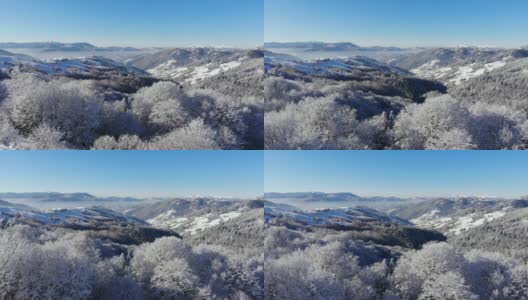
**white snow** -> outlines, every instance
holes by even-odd
[[[507,56],[501,60],[494,62],[483,64],[485,65],[474,63],[467,65],[456,65],[440,67],[440,61],[436,59],[417,68],[411,70],[411,72],[421,77],[437,79],[444,79],[457,85],[461,84],[465,80],[480,76],[486,73],[505,66],[509,58]]]
[[[443,229],[456,235],[461,233],[462,231],[479,226],[503,216],[508,212],[508,208],[483,214],[473,213],[465,215],[441,216],[440,211],[436,209],[424,214],[417,218],[412,219],[411,222],[421,227],[428,228],[433,228],[439,230]]]
[[[204,65],[193,67],[178,67],[176,60],[170,60],[154,68],[147,70],[150,74],[162,78],[182,79],[183,78],[187,82],[193,83],[193,84],[200,80],[217,75],[221,73],[240,66],[242,64],[242,60],[241,59],[234,61],[225,63],[218,65],[214,65],[210,63]]]
[[[303,224],[312,225],[322,225],[339,224],[344,225],[349,224],[355,220],[376,220],[386,222],[392,222],[399,223],[403,222],[402,220],[388,216],[368,208],[364,207],[343,208],[335,209],[317,209],[305,211],[298,211],[281,207],[265,207],[264,212],[265,218],[265,222],[268,222],[275,218],[286,217],[292,218]]]
[[[279,66],[285,66],[293,69],[299,72],[309,75],[330,75],[334,74],[345,75],[355,70],[377,69],[384,70],[389,70],[393,72],[401,72],[401,69],[395,68],[384,63],[363,57],[327,59],[319,59],[307,61],[295,60],[279,55],[271,55],[264,58],[266,70]]]
[[[8,219],[18,217],[24,217],[45,224],[84,224],[84,225],[92,223],[94,221],[124,221],[134,223],[138,223],[138,220],[126,217],[111,210],[100,207],[85,208],[65,209],[54,209],[41,211],[21,209],[21,208],[0,206],[0,219]]]
[[[103,57],[94,57],[86,58],[84,57],[72,59],[56,59],[40,60],[24,55],[12,54],[14,55],[0,55],[0,69],[4,70],[12,68],[18,65],[32,66],[35,70],[49,74],[67,74],[83,72],[90,72],[93,70],[102,70],[100,71],[115,69],[127,69],[124,65]]]
[[[455,72],[455,77],[450,79],[449,81],[455,83],[453,84],[458,85],[464,80],[471,79],[469,78],[475,77],[473,68],[474,64],[471,64],[471,65],[460,67],[456,73]]]
[[[178,217],[176,210],[170,210],[153,218],[146,221],[156,227],[175,230],[177,229],[192,235],[201,230],[219,225],[225,222],[238,217],[242,214],[242,210],[238,210],[221,214],[209,213],[201,216],[191,217]]]

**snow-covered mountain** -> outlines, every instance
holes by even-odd
[[[342,201],[357,200],[361,199],[361,197],[352,193],[347,192],[337,193],[312,192],[295,192],[293,193],[265,193],[264,197],[269,200],[278,199],[298,199],[304,201]]]
[[[450,243],[470,250],[477,249],[482,249],[488,251],[507,253],[524,261],[528,260],[528,255],[525,250],[528,249],[528,239],[525,238],[528,231],[528,208],[522,208],[511,211],[502,217],[490,220],[479,226],[468,228],[457,235],[449,236]]]
[[[137,68],[127,66],[107,58],[99,56],[65,59],[54,59],[42,60],[23,54],[16,54],[5,51],[0,51],[0,70],[6,71],[18,67],[25,70],[32,70],[46,74],[59,75],[92,75],[108,73],[122,74],[125,75],[130,73],[140,75],[146,75],[147,73]]]
[[[359,46],[349,42],[330,43],[318,42],[293,42],[285,43],[271,42],[269,43],[265,43],[264,47],[267,49],[293,49],[291,48],[303,49],[306,51],[342,51],[352,49],[359,49]]]
[[[420,77],[425,78],[438,80],[450,85],[458,85],[469,79],[484,75],[494,70],[500,69],[509,63],[518,59],[528,57],[528,51],[524,49],[500,49],[469,47],[463,47],[461,48],[442,48],[428,49],[415,54],[403,56],[392,61],[391,64],[395,65],[408,70]]]
[[[13,204],[24,205],[40,209],[69,208],[99,206],[108,208],[114,210],[119,210],[137,205],[142,202],[148,200],[129,197],[97,197],[88,193],[67,193],[45,192],[37,192],[33,193],[0,193],[0,199],[6,200]]]
[[[488,103],[501,104],[508,104],[508,102],[514,102],[524,103],[528,95],[528,58],[521,58],[510,61],[502,67],[490,71],[480,76],[465,80],[459,84],[450,88],[450,93],[457,98],[472,103],[484,101]],[[511,104],[514,108],[516,104]]]
[[[353,76],[358,72],[372,72],[393,73],[405,75],[410,75],[411,73],[396,66],[392,66],[368,57],[360,56],[347,58],[343,58],[308,60],[292,60],[292,58],[281,54],[275,55],[275,53],[267,51],[265,58],[265,70],[269,72],[274,69],[289,69],[304,75],[324,77],[342,77]]]
[[[305,209],[313,209],[322,207],[329,208],[336,208],[347,207],[364,206],[381,211],[385,211],[405,203],[410,203],[420,201],[420,199],[407,199],[395,197],[379,197],[381,196],[367,197],[359,196],[353,193],[346,192],[336,193],[312,192],[297,192],[293,193],[264,193],[265,200],[273,202],[275,205],[279,204],[302,208]]]
[[[46,42],[14,43],[10,41],[5,43],[0,43],[0,48],[8,51],[32,56],[41,59],[64,58],[89,57],[92,56],[103,56],[114,60],[121,61],[146,53],[150,53],[160,50],[150,48],[142,49],[131,47],[119,47],[115,46],[107,47],[99,47],[89,43],[84,42],[74,43]]]
[[[53,225],[65,226],[72,225],[91,226],[114,225],[124,224],[147,225],[144,221],[131,217],[126,216],[106,208],[100,207],[65,209],[39,210],[30,209],[9,205],[3,205],[0,202],[0,222],[4,223],[6,222],[32,224]]]
[[[484,225],[492,221],[503,217],[519,209],[528,207],[528,200],[508,200],[477,198],[464,198],[460,199],[438,199],[430,201],[425,201],[421,203],[402,207],[392,211],[391,215],[406,219],[420,227],[437,230],[449,235],[457,235],[469,229]]]
[[[269,51],[297,56],[303,59],[334,58],[360,56],[365,56],[386,62],[396,57],[410,53],[414,53],[420,50],[418,49],[409,49],[394,47],[384,47],[380,46],[364,47],[348,42],[329,43],[323,42],[291,42],[285,43],[272,42],[264,44],[264,48]]]
[[[375,221],[379,222],[403,225],[411,225],[411,223],[397,217],[387,215],[372,209],[362,206],[333,209],[324,209],[304,210],[292,209],[281,206],[270,206],[265,206],[264,213],[265,222],[269,223],[276,219],[287,219],[306,225],[326,226],[339,225],[344,226],[351,225],[355,222],[364,222]]]
[[[214,76],[234,68],[239,67],[243,62],[242,58],[237,60],[220,64],[206,63],[208,64],[192,67],[177,67],[177,62],[174,60],[170,60],[152,69],[146,70],[151,74],[159,78],[173,79],[177,80],[179,79],[193,84],[200,80]]]
[[[21,204],[13,203],[0,199],[0,207],[3,208],[7,208],[23,210],[33,210],[33,208],[27,205]]]
[[[98,48],[90,43],[81,42],[77,43],[71,43],[49,42],[32,42],[24,43],[7,42],[3,43],[0,43],[0,49],[41,49],[49,51],[73,51],[94,50]]]
[[[191,49],[174,49],[162,51],[154,54],[150,54],[142,56],[129,60],[126,64],[147,70],[151,74],[156,77],[164,79],[170,79],[193,84],[201,80],[218,75],[246,64],[250,64],[254,60],[263,58],[262,51],[258,50],[243,51],[239,50],[211,48],[193,48]]]
[[[193,235],[205,229],[214,227],[244,215],[252,211],[263,207],[263,202],[258,200],[250,201],[221,199],[205,198],[199,198],[197,199],[177,199],[138,206],[126,211],[127,215],[142,219],[157,228],[173,230],[181,234],[188,235]]]

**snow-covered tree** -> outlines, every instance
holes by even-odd
[[[154,138],[149,144],[150,149],[163,150],[205,150],[218,149],[219,147],[216,141],[216,132],[208,126],[200,119],[195,119],[186,126],[175,130],[165,135]]]
[[[477,300],[481,298],[471,292],[469,287],[465,284],[464,279],[460,274],[452,272],[447,272],[447,273],[438,275],[434,280],[429,280],[424,283],[423,291],[418,298],[420,300]]]
[[[406,107],[406,109],[398,115],[393,130],[396,141],[396,145],[404,149],[425,149],[428,147],[443,146],[452,146],[456,149],[465,149],[472,146],[470,140],[464,132],[468,127],[468,121],[470,117],[470,113],[467,108],[454,98],[446,95],[427,99],[423,104],[416,104]]]

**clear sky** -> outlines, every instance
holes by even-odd
[[[301,41],[354,42],[361,45],[426,46],[447,46],[468,45],[514,47],[528,44],[528,0],[442,0],[438,1],[424,0],[265,0],[265,42]]]
[[[101,196],[169,197],[174,196],[213,195],[242,197],[263,195],[263,153],[256,151],[15,151],[11,152],[0,151],[0,192],[87,192]]]
[[[157,46],[166,47],[203,45],[220,46],[255,47],[263,43],[263,0],[95,0],[0,0],[0,42],[24,42],[47,41],[72,42],[88,42],[104,46],[129,46],[142,47]]]
[[[528,194],[528,152],[520,151],[381,151],[323,151],[269,152],[265,152],[265,192],[350,192],[363,196],[468,196],[487,196],[516,197]]]

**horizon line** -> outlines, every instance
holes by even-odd
[[[481,198],[497,198],[508,199],[521,198],[528,197],[528,193],[520,195],[511,196],[499,195],[487,195],[467,194],[447,195],[409,195],[405,196],[389,195],[369,194],[361,195],[350,191],[332,192],[310,191],[298,191],[296,192],[265,192],[264,195],[269,194],[283,194],[306,193],[310,193],[317,194],[315,193],[324,194],[352,194],[359,197],[364,198],[386,197],[403,198],[466,198],[470,197]]]
[[[257,198],[263,195],[252,195],[242,196],[214,194],[206,194],[202,195],[198,194],[190,195],[170,195],[164,196],[160,195],[156,195],[148,197],[142,196],[134,196],[122,194],[121,195],[113,194],[109,194],[89,192],[68,192],[46,191],[37,191],[15,192],[5,192],[1,191],[0,194],[46,194],[44,193],[53,194],[87,194],[93,196],[97,198],[102,197],[130,198],[146,199],[151,198],[229,198],[234,199]]]
[[[9,43],[16,44],[44,43],[73,44],[88,44],[97,48],[108,48],[112,47],[127,48],[135,48],[141,50],[145,49],[160,48],[164,49],[179,48],[208,48],[231,49],[255,49],[263,46],[264,45],[248,45],[244,46],[238,45],[217,45],[205,44],[195,43],[197,44],[189,43],[183,43],[180,45],[161,46],[157,45],[143,46],[132,45],[135,43],[118,43],[114,44],[108,43],[96,43],[88,41],[60,41],[56,40],[42,41],[38,41],[35,40],[31,41],[0,41],[0,43],[9,44]]]
[[[485,48],[508,49],[520,49],[528,47],[528,40],[526,43],[522,43],[517,46],[506,46],[486,45],[486,43],[482,43],[482,45],[467,44],[449,45],[427,45],[429,46],[421,45],[409,45],[405,46],[392,44],[367,43],[359,43],[353,42],[349,40],[343,41],[335,41],[313,40],[294,40],[282,41],[272,40],[270,41],[264,41],[264,44],[276,43],[277,44],[300,43],[317,43],[328,44],[349,43],[355,45],[359,47],[370,47],[399,48],[403,49],[424,48],[428,49],[435,48]]]

